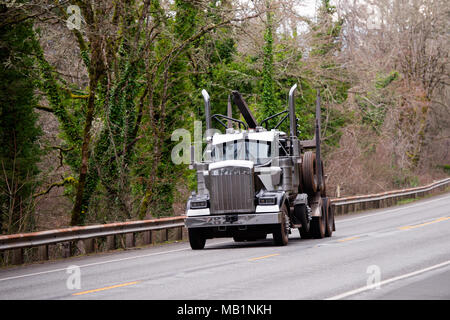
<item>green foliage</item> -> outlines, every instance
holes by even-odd
[[[376,80],[375,87],[377,89],[381,89],[386,88],[389,84],[398,79],[399,75],[400,74],[396,71],[391,71],[387,76],[379,75],[378,75]]]
[[[385,116],[387,110],[385,105],[380,103],[381,104],[376,104],[372,101],[378,96],[371,94],[367,95],[369,96],[356,95],[356,101],[362,113],[362,123],[376,130],[384,123]],[[374,101],[378,101],[378,99]]]
[[[338,40],[342,31],[343,19],[334,22],[332,17],[336,12],[336,7],[331,5],[329,0],[322,0],[322,4],[319,9],[318,21],[312,28],[314,40],[316,40],[311,49],[311,56],[324,56],[332,53],[339,47],[340,43]],[[328,68],[334,66],[334,62],[330,59],[327,64],[322,65],[323,68]]]
[[[273,14],[269,8],[270,1],[267,0],[266,3],[267,10],[266,17],[266,27],[264,37],[264,41],[263,54],[264,58],[263,61],[262,80],[263,84],[262,93],[262,109],[258,112],[265,118],[274,114],[275,114],[277,109],[276,105],[274,88],[273,71],[273,63],[274,65],[273,56]]]
[[[0,55],[0,146],[0,170],[1,174],[0,185],[0,232],[12,233],[24,230],[29,231],[33,226],[33,220],[31,204],[33,192],[38,185],[37,176],[39,172],[37,165],[41,154],[37,141],[42,132],[37,123],[38,116],[34,111],[37,101],[34,93],[38,86],[33,69],[34,60],[33,56],[36,43],[31,22],[22,22],[11,26],[6,29],[0,29],[0,44],[1,48]]]
[[[450,175],[450,164],[445,164],[443,165],[438,165],[438,168],[442,169],[444,172]]]
[[[405,168],[392,168],[396,171],[392,179],[395,188],[402,188],[417,187],[419,184],[419,180],[417,176],[415,175],[409,170]]]
[[[398,79],[399,75],[398,71],[393,71],[386,75],[378,74],[374,82],[373,90],[363,95],[356,95],[356,101],[362,113],[362,123],[372,127],[377,132],[384,122],[384,121],[388,107],[391,104],[386,89],[391,83]]]

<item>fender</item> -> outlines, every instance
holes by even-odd
[[[263,205],[259,205],[257,204],[256,208],[256,212],[262,212],[273,211],[273,209],[272,208],[276,206],[278,211],[281,210],[282,205],[285,203],[289,213],[290,209],[289,200],[285,191],[267,191],[261,190],[256,196],[256,200],[258,204],[258,199],[262,197],[276,197],[276,205],[271,206]],[[265,208],[269,209],[270,208],[272,210],[264,210]]]

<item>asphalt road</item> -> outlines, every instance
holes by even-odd
[[[205,250],[193,251],[186,242],[81,257],[4,269],[0,269],[0,299],[136,299],[193,300],[290,299],[450,299],[450,195],[446,194],[399,206],[344,216],[336,218],[336,230],[331,238],[302,240],[295,229],[290,236],[289,245],[284,247],[273,246],[271,239],[255,242],[235,243],[230,238],[207,240]]]

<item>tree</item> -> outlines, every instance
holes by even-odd
[[[0,27],[0,156],[0,232],[6,234],[33,230],[33,194],[38,184],[37,178],[39,171],[37,165],[39,161],[40,149],[37,142],[41,134],[41,130],[37,124],[37,115],[34,110],[37,103],[35,92],[37,88],[36,75],[33,70],[34,60],[34,49],[37,43],[34,37],[33,25],[31,21],[23,21]],[[0,5],[0,14],[8,15],[8,8],[4,5]]]
[[[275,114],[276,108],[275,96],[273,78],[274,69],[273,64],[274,64],[273,59],[273,15],[271,7],[271,0],[266,0],[266,23],[264,37],[264,45],[263,52],[264,56],[263,61],[262,79],[263,83],[262,94],[262,103],[263,109],[259,112],[264,118]]]

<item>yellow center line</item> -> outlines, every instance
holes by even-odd
[[[280,255],[278,254],[270,254],[272,255],[267,255],[265,256],[253,258],[249,259],[249,261],[254,261],[262,259],[271,257]]]
[[[85,291],[72,294],[74,296],[75,296],[92,293],[102,291],[117,288],[136,284],[140,281],[133,281],[135,282],[131,282],[115,285],[102,288]]]
[[[439,222],[445,221],[450,219],[450,217],[440,217],[442,218],[438,218],[432,221],[427,222],[420,224],[415,225],[411,225],[400,227],[397,229],[404,230],[408,230],[424,226]]]
[[[351,237],[337,240],[339,242],[344,242],[354,240],[360,238],[360,236],[353,236],[355,237]]]

